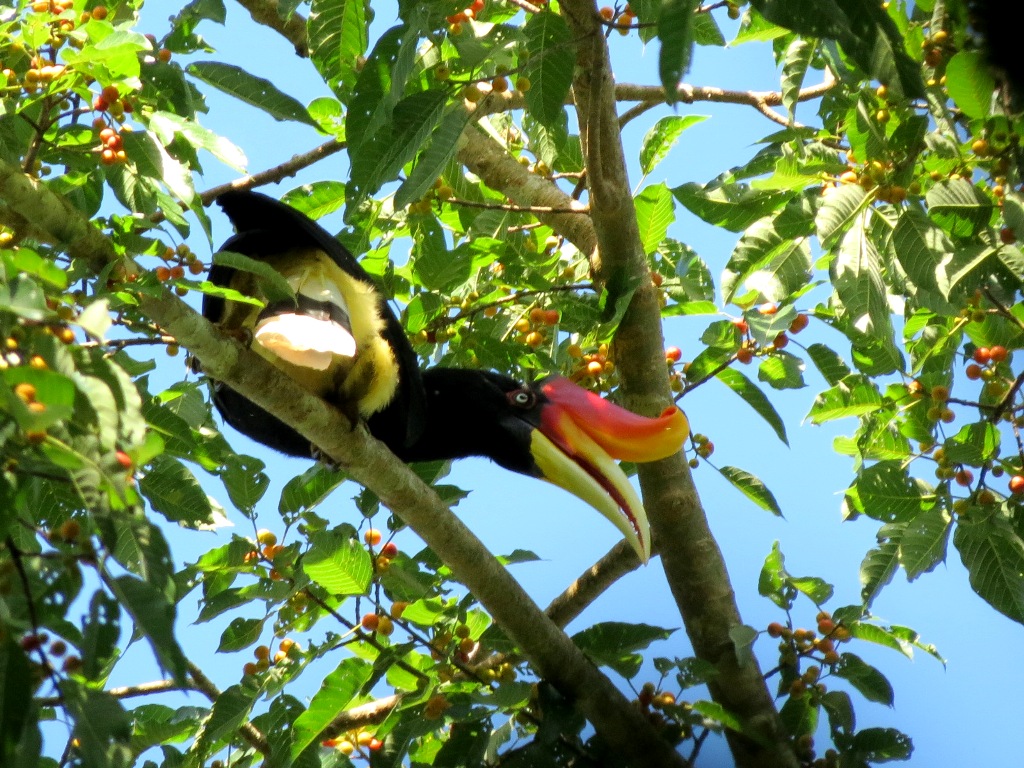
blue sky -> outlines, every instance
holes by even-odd
[[[751,504],[707,466],[696,470],[697,486],[730,571],[745,623],[760,629],[783,615],[756,591],[759,570],[774,541],[779,540],[791,573],[820,576],[837,586],[833,607],[859,602],[858,566],[874,539],[875,524],[868,520],[843,524],[839,516],[842,491],[851,480],[851,460],[831,452],[832,439],[855,430],[854,420],[816,427],[802,421],[823,381],[809,370],[807,389],[769,394],[787,424],[791,447],[782,446],[765,424],[734,395],[714,382],[700,388],[682,402],[694,431],[708,434],[715,444],[714,462],[738,466],[763,478],[778,499],[786,519],[776,519]],[[1016,750],[1017,692],[1024,688],[1024,667],[1002,660],[1022,634],[1019,626],[992,610],[972,592],[955,550],[946,563],[909,586],[901,572],[875,603],[874,612],[887,622],[913,627],[949,661],[947,667],[920,653],[912,662],[892,651],[858,642],[847,648],[885,672],[896,690],[895,708],[889,709],[854,696],[859,726],[897,727],[913,737],[916,748],[910,766],[999,765]],[[457,512],[494,552],[533,549],[542,561],[515,567],[514,573],[542,606],[617,541],[619,533],[579,501],[556,488],[496,469],[483,459],[457,463],[450,481],[472,492]],[[678,113],[712,116],[689,130],[646,183],[704,182],[753,155],[758,140],[779,128],[748,107],[702,103],[678,106]],[[327,93],[309,62],[290,55],[287,43],[253,24],[240,7],[229,3],[227,27],[204,23],[199,30],[218,52],[196,55],[241,65],[305,102]],[[200,121],[244,149],[253,172],[271,167],[326,140],[304,125],[279,122],[204,87],[212,111]],[[669,627],[682,626],[657,560],[621,581],[569,628],[577,630],[600,620],[639,621]],[[698,49],[688,83],[740,89],[777,89],[779,77],[767,47],[749,45],[727,50]],[[677,220],[668,234],[694,247],[718,277],[734,245],[735,235],[709,227],[677,207]],[[221,656],[196,650],[215,647],[221,626],[187,627],[182,623],[178,630],[191,646],[187,650],[222,688],[236,681],[247,655]],[[225,428],[235,447],[265,460],[274,485],[261,506],[260,526],[280,531],[276,496],[286,480],[307,468],[307,462],[275,456]],[[610,39],[618,82],[657,83],[657,49],[643,50],[635,37]],[[278,196],[302,183],[347,177],[346,159],[340,154],[264,192]],[[669,320],[665,329],[667,343],[681,347],[687,360],[700,350],[698,338],[707,318]],[[176,561],[192,560],[231,532],[218,534],[170,531]],[[155,673],[145,648],[133,651],[114,684],[151,680]],[[650,112],[626,129],[627,156],[632,158],[634,184],[640,138],[657,117],[672,113],[668,107]],[[158,1],[145,7],[141,31],[162,35],[177,5]],[[349,500],[357,489],[346,485],[321,511],[357,523],[358,513]],[[208,175],[196,182],[200,190],[235,178],[235,174],[208,156],[201,158]],[[799,342],[824,341],[846,351],[841,338],[812,323]],[[691,649],[680,629],[657,655],[686,656]],[[728,755],[720,742],[706,745],[702,765],[725,765]],[[158,358],[167,384],[182,375],[180,358]],[[766,669],[774,665],[774,643],[764,636],[755,646]],[[226,220],[212,208],[215,247],[231,234]],[[198,228],[188,244],[205,259],[210,250]],[[374,28],[376,35],[389,26],[394,15],[381,5]],[[813,627],[815,608],[804,602],[796,620]],[[407,551],[420,548],[409,531],[396,540]],[[245,518],[228,510],[238,533],[247,533]],[[738,24],[716,14],[728,39]],[[216,483],[206,485],[226,507],[229,501]],[[815,123],[811,104],[797,114],[804,122]],[[329,230],[341,228],[340,213],[323,222]],[[635,684],[654,677],[653,670],[644,670]],[[310,679],[308,695],[320,684]]]

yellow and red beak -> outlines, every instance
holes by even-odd
[[[539,427],[532,433],[530,450],[543,478],[569,491],[592,506],[619,528],[643,562],[648,561],[651,551],[650,527],[642,501],[614,459],[636,462],[648,462],[665,458],[679,451],[689,432],[688,422],[682,411],[672,406],[656,418],[640,417],[563,378],[554,376],[537,383],[534,388],[543,398]]]

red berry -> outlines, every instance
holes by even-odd
[[[1013,475],[1009,481],[1009,489],[1015,496],[1024,493],[1024,476],[1018,475]]]
[[[975,364],[971,364],[966,367],[965,374],[968,380],[977,380],[981,378],[982,371],[981,367]]]
[[[666,348],[665,353],[666,360],[673,363],[677,362],[682,358],[682,353],[680,348],[674,346]]]
[[[802,313],[797,315],[791,323],[789,329],[791,333],[795,334],[799,333],[806,328],[809,323],[809,317],[805,314]]]
[[[380,554],[385,557],[389,558],[393,558],[399,553],[399,547],[395,542],[389,541],[382,546]]]
[[[1003,346],[999,345],[994,345],[989,349],[991,361],[995,363],[999,363],[1005,361],[1008,355],[1007,349]]]
[[[774,349],[782,349],[788,345],[789,340],[787,335],[783,332],[784,333],[779,333],[773,342]]]
[[[746,335],[749,331],[749,327],[747,321],[743,319],[733,321],[734,326],[743,334]]]
[[[366,613],[361,619],[360,623],[363,628],[372,631],[376,631],[379,625],[380,617],[377,613]]]
[[[767,627],[767,632],[770,637],[777,638],[781,636],[785,627],[781,623],[777,622],[771,622]]]
[[[1008,245],[1015,243],[1017,238],[1014,229],[1007,227],[1000,228],[999,234],[1001,242]]]
[[[736,359],[743,364],[749,364],[753,358],[753,351],[748,347],[741,347],[736,353]]]
[[[991,350],[986,347],[979,347],[974,350],[973,357],[974,361],[982,365],[988,364],[991,360]]]
[[[118,462],[122,467],[127,468],[131,468],[133,463],[131,458],[128,454],[123,451],[118,450],[115,455]]]

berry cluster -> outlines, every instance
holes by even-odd
[[[295,641],[289,638],[284,638],[280,641],[278,651],[271,657],[270,647],[266,645],[258,645],[253,652],[256,662],[247,662],[243,667],[243,673],[248,676],[254,676],[269,669],[271,665],[281,665],[298,656],[304,651]]]
[[[375,752],[381,749],[383,742],[372,734],[364,730],[356,731],[339,738],[326,739],[320,743],[323,747],[335,749],[342,754],[349,757],[356,756],[369,760],[369,753]]]

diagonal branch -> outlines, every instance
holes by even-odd
[[[205,318],[165,289],[159,295],[139,294],[140,310],[192,352],[212,377],[221,380],[261,407],[291,425],[349,473],[351,477],[377,494],[385,505],[408,524],[469,589],[531,661],[539,674],[576,702],[608,747],[633,766],[685,766],[685,762],[652,726],[529,597],[522,587],[424,482],[360,425],[353,430],[343,415],[297,385],[256,354],[220,334]],[[117,258],[110,242],[70,204],[39,182],[7,164],[0,164],[0,198],[19,215],[32,216],[37,227],[47,232],[73,256],[98,269]],[[130,260],[124,260],[127,270],[138,269]]]

